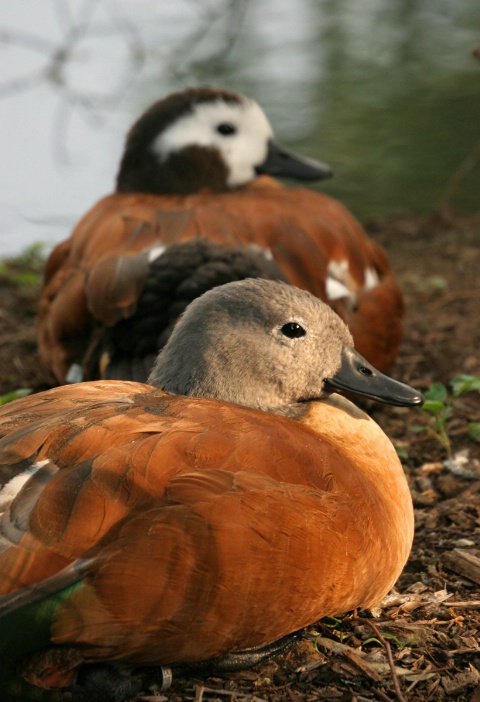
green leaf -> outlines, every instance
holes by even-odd
[[[453,395],[455,397],[457,397],[464,393],[474,391],[480,392],[480,377],[476,376],[464,375],[460,375],[453,378],[450,382],[450,386],[452,387]]]
[[[32,389],[28,388],[23,388],[7,393],[0,397],[0,406],[8,403],[12,401],[28,395],[32,393]]]
[[[453,411],[453,406],[450,404],[444,404],[437,416],[437,421],[439,420],[443,423],[444,423],[446,419],[452,415]]]
[[[469,434],[470,437],[476,441],[480,441],[480,423],[478,422],[473,422],[468,424]]]
[[[323,624],[328,627],[334,628],[342,624],[343,622],[342,620],[337,618],[333,616],[327,616],[322,618],[322,624]]]
[[[421,409],[425,412],[428,412],[432,414],[436,415],[441,412],[444,408],[444,404],[441,400],[426,399]]]
[[[429,401],[438,402],[442,403],[447,399],[448,395],[447,388],[443,384],[439,383],[433,383],[430,387],[425,394],[425,399]]]
[[[42,271],[45,263],[45,244],[42,242],[34,242],[23,250],[18,256],[11,260],[11,262],[20,266],[28,266]]]
[[[407,426],[408,431],[415,433],[426,432],[428,429],[428,427],[424,425],[416,424],[411,424]]]
[[[441,290],[444,290],[448,288],[448,283],[446,279],[442,277],[438,276],[431,276],[427,279],[430,285],[433,289]]]

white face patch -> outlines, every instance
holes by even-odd
[[[44,460],[31,465],[21,473],[13,477],[10,481],[5,484],[0,492],[0,514],[13,501],[24,485],[40,468],[49,463],[49,460]]]
[[[171,154],[193,145],[213,147],[220,153],[228,171],[227,186],[234,187],[244,185],[255,178],[255,167],[263,163],[267,155],[268,143],[273,135],[272,129],[263,111],[253,100],[245,99],[238,103],[228,103],[220,98],[214,102],[199,103],[191,113],[180,118],[171,125],[154,140],[151,148],[161,161],[165,161]],[[236,132],[229,134],[222,134],[217,128],[223,124],[231,125]]]

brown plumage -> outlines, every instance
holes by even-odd
[[[332,310],[311,295],[281,283],[253,280],[221,286],[192,302],[155,363],[149,385],[123,381],[101,381],[60,387],[17,401],[0,410],[0,593],[0,626],[6,635],[3,654],[12,669],[21,670],[26,681],[43,687],[87,684],[88,674],[78,672],[83,663],[122,661],[131,666],[178,666],[209,662],[215,667],[242,650],[271,644],[326,615],[374,605],[393,586],[409,554],[413,533],[413,511],[407,483],[393,445],[375,423],[349,401],[328,391],[340,388],[398,405],[420,404],[419,393],[380,374],[353,350],[350,332]],[[21,638],[25,659],[19,664],[14,642],[20,621],[26,628]],[[115,700],[124,699],[110,679],[104,683]],[[1,681],[7,699],[15,699],[8,676]],[[251,651],[241,658],[244,665],[253,662]]]
[[[190,297],[185,297],[177,284],[157,294],[159,305],[181,307],[210,287],[243,277],[283,278],[328,302],[350,327],[358,350],[380,369],[386,370],[396,357],[402,333],[403,300],[384,251],[365,234],[361,226],[341,204],[329,196],[302,188],[287,188],[264,173],[289,176],[300,180],[326,177],[331,172],[322,164],[295,156],[276,146],[266,117],[254,102],[234,93],[199,87],[175,94],[153,105],[130,130],[118,175],[116,192],[99,201],[81,220],[68,240],[55,247],[48,261],[40,304],[38,340],[42,360],[58,382],[64,383],[73,363],[83,367],[83,379],[102,377],[146,379],[145,369],[166,339],[168,327],[150,322],[152,340],[148,349],[132,347],[119,351],[119,339],[141,337],[135,331],[137,319],[144,330],[141,296],[153,265],[163,265],[158,246],[167,247],[199,238],[223,248],[228,247],[242,251],[254,244],[257,264],[249,270],[249,261],[241,272],[226,273],[228,262],[219,275],[204,276],[204,287],[190,284]],[[132,320],[127,333],[111,331],[124,318]]]

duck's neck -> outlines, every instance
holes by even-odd
[[[346,399],[335,393],[317,402],[306,403],[304,413],[296,419],[313,429],[318,435],[326,440],[351,463],[365,488],[358,492],[358,521],[364,519],[377,532],[371,535],[379,550],[379,558],[388,558],[392,566],[391,588],[401,572],[410,552],[414,534],[414,520],[412,499],[404,471],[392,443],[377,424],[365,413]],[[396,561],[396,571],[393,565]]]
[[[144,147],[140,148],[135,144],[127,146],[121,161],[116,183],[116,192],[139,192],[160,195],[185,195],[192,194],[205,190],[218,193],[228,191],[227,181],[228,171],[226,166],[220,156],[214,149],[193,146],[183,149],[179,154],[173,154],[165,161],[160,163],[158,157],[152,149]]]
[[[377,477],[382,476],[382,480],[389,479],[391,475],[405,487],[405,494],[410,495],[404,472],[393,445],[390,440],[375,421],[366,413],[347,399],[333,392],[320,400],[305,403],[303,413],[301,404],[298,408],[296,419],[327,439],[343,454],[348,455],[364,473]]]

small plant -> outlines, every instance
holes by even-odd
[[[0,396],[0,406],[8,403],[19,398],[24,397],[32,393],[32,389],[28,388],[20,388],[22,389],[15,390]]]
[[[335,633],[341,643],[343,643],[345,637],[348,633],[344,630],[345,626],[343,620],[332,616],[327,616],[321,619],[321,623],[328,629]],[[317,651],[316,639],[314,642],[314,647]]]
[[[452,456],[451,440],[448,433],[447,420],[452,416],[454,409],[454,400],[466,392],[480,392],[480,377],[465,375],[460,375],[453,378],[449,383],[451,391],[444,385],[440,383],[433,383],[425,394],[425,403],[420,410],[429,417],[430,421],[428,427],[413,426],[414,431],[426,431],[437,440],[445,449],[450,460]],[[469,435],[475,440],[480,440],[480,422],[471,422],[468,426]]]
[[[382,633],[382,638],[388,640],[393,641],[396,645],[400,653],[406,646],[412,644],[417,643],[421,640],[416,637],[403,641],[399,640],[396,636],[388,633]],[[362,647],[370,643],[375,643],[381,646],[385,646],[384,642],[379,639],[375,637],[371,637],[362,642]]]
[[[43,270],[45,265],[44,246],[42,243],[33,243],[22,251],[18,256],[0,261],[0,275],[10,283],[14,285],[25,286],[31,286],[39,284],[42,279]]]

